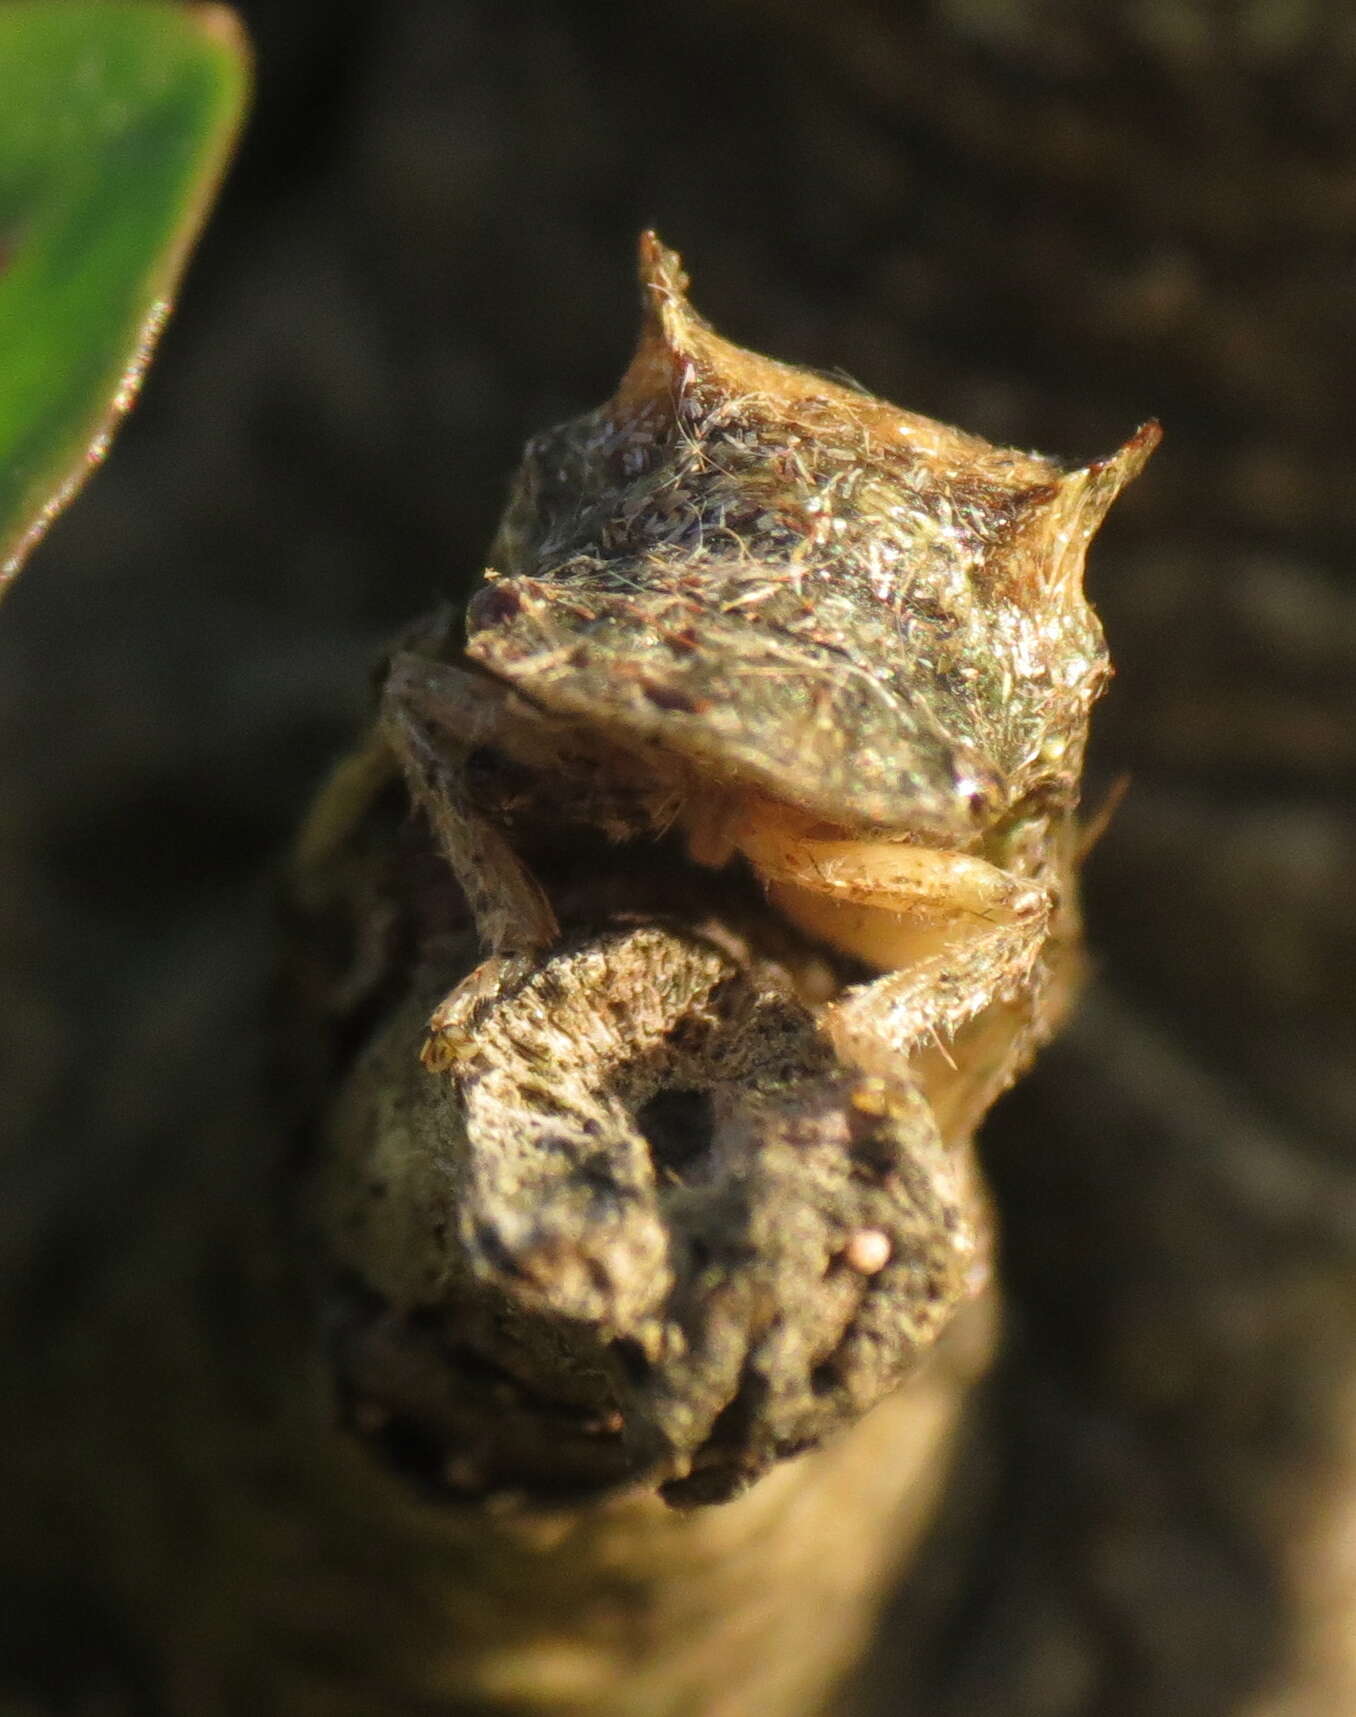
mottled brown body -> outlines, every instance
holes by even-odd
[[[1049,460],[985,443],[823,377],[740,350],[713,332],[688,306],[678,260],[648,234],[640,250],[646,317],[638,351],[615,397],[596,412],[533,440],[491,554],[490,582],[469,607],[468,657],[545,709],[646,753],[677,790],[756,792],[838,826],[897,834],[932,846],[967,847],[1040,801],[1059,809],[1076,800],[1088,711],[1107,674],[1104,640],[1080,587],[1084,550],[1112,500],[1158,440],[1149,426],[1112,460],[1065,476]]]
[[[549,906],[450,773],[449,754],[488,743],[520,765],[570,784],[559,811],[621,839],[681,827],[695,861],[718,868],[743,855],[787,916],[809,934],[892,975],[834,1002],[824,1022],[843,1059],[879,1076],[902,1077],[910,1057],[1024,991],[1032,998],[1030,1027],[988,1084],[991,1097],[1053,1020],[1041,1002],[1043,950],[1076,939],[1074,822],[1090,707],[1109,672],[1101,631],[1081,587],[1085,548],[1115,496],[1157,444],[1157,426],[1147,425],[1114,458],[1065,475],[1047,459],[994,447],[835,382],[743,351],[716,335],[687,305],[679,260],[647,233],[640,244],[645,320],[636,356],[611,402],[531,443],[468,619],[467,658],[490,682],[410,656],[398,659],[387,690],[388,730],[472,900],[491,955],[535,952],[556,933]],[[470,989],[434,1016],[433,1063],[454,1058]]]

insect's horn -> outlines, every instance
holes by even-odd
[[[1048,504],[1041,509],[1040,528],[1044,540],[1048,586],[1058,592],[1071,592],[1080,586],[1087,546],[1101,526],[1119,493],[1140,473],[1163,436],[1159,422],[1152,420],[1143,424],[1116,453],[1060,477]]]
[[[678,253],[665,246],[653,230],[646,230],[639,236],[637,265],[646,317],[656,321],[661,331],[673,334],[675,321],[680,324],[694,315],[685,298],[690,280]]]
[[[682,388],[686,372],[707,346],[718,339],[703,318],[693,309],[685,296],[689,281],[678,254],[664,246],[653,230],[642,233],[638,245],[638,271],[642,294],[642,322],[636,351],[608,408],[613,416],[624,419],[672,403]]]

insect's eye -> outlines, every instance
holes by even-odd
[[[956,777],[955,792],[958,800],[965,805],[975,826],[980,827],[990,822],[1002,806],[1003,800],[1002,791],[996,779],[972,771]]]
[[[493,582],[485,586],[474,595],[467,606],[466,614],[468,629],[473,632],[505,623],[515,618],[521,610],[522,604],[518,595],[511,587]]]

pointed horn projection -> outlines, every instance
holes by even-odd
[[[701,334],[710,332],[707,324],[692,308],[685,296],[689,281],[678,254],[664,246],[652,230],[641,234],[638,249],[638,271],[642,294],[642,323],[636,351],[611,403],[611,412],[623,418],[643,411],[660,399],[672,404],[695,357]]]
[[[1041,513],[1041,530],[1048,546],[1048,584],[1053,590],[1070,591],[1080,583],[1087,546],[1101,526],[1118,495],[1142,470],[1163,436],[1160,424],[1152,419],[1141,426],[1116,453],[1060,477],[1051,500]]]
[[[656,318],[668,332],[667,322],[676,310],[679,318],[693,314],[685,298],[690,280],[677,253],[665,246],[653,230],[645,230],[639,237],[637,251],[637,264],[643,302],[647,318]]]

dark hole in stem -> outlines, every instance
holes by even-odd
[[[714,1118],[711,1094],[708,1090],[674,1089],[659,1092],[640,1107],[635,1122],[648,1143],[656,1169],[681,1179],[685,1171],[710,1148],[714,1127]]]
[[[650,1365],[640,1344],[630,1337],[623,1337],[612,1343],[612,1350],[627,1381],[635,1387],[644,1386],[650,1375]]]

